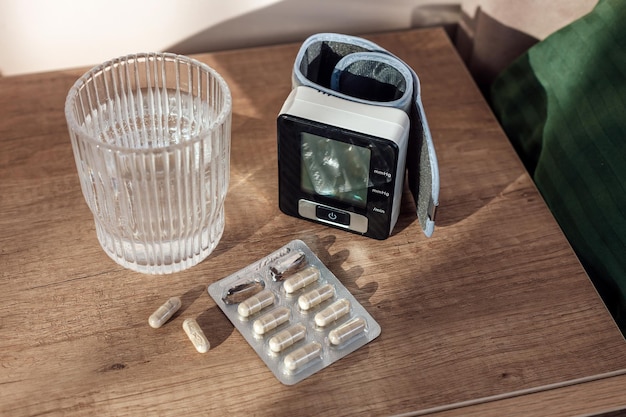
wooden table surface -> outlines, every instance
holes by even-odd
[[[226,228],[221,242],[208,259],[189,270],[168,276],[148,276],[126,270],[111,261],[97,243],[92,217],[81,193],[63,112],[65,94],[84,69],[0,78],[0,415],[117,415],[385,415],[417,412],[456,415],[573,414],[609,410],[626,404],[626,343],[442,29],[428,29],[366,36],[405,59],[421,77],[424,103],[439,158],[442,185],[436,231],[430,240],[422,234],[406,191],[396,232],[386,241],[373,240],[283,215],[278,209],[275,117],[290,89],[291,68],[299,44],[197,55],[225,77],[233,94],[231,182],[226,203]],[[207,286],[295,239],[303,239],[379,322],[383,332],[378,339],[294,386],[281,385],[207,294]],[[157,330],[148,327],[147,318],[166,298],[180,294],[184,307],[168,324]],[[213,347],[207,354],[197,354],[180,327],[185,317],[197,317]]]

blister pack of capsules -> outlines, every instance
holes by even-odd
[[[373,340],[380,334],[382,328],[336,277],[302,241],[294,240],[276,251],[239,271],[210,285],[208,291],[210,295],[280,382],[287,385],[293,385],[312,375]]]

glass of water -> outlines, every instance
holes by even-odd
[[[97,237],[102,247],[113,260],[127,268],[148,274],[165,274],[184,270],[205,259],[215,248],[224,232],[224,206],[229,180],[230,148],[232,102],[229,89],[223,78],[212,68],[188,57],[164,53],[145,53],[126,56],[109,61],[93,68],[80,78],[69,91],[64,108],[81,186],[86,201],[94,216]]]

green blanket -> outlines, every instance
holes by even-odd
[[[626,334],[626,0],[600,0],[592,12],[553,34],[530,49],[499,76],[492,86],[491,95],[492,106],[503,127],[532,176],[544,198],[620,327]]]

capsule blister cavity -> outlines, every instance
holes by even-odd
[[[299,323],[278,333],[271,338],[270,339],[268,344],[271,351],[275,353],[278,353],[291,346],[297,342],[305,338],[306,334],[306,328],[303,324]]]
[[[298,299],[298,304],[301,309],[305,311],[309,310],[315,307],[325,301],[331,298],[335,295],[335,287],[331,284],[327,283],[318,288],[312,290],[306,293],[301,295]]]
[[[249,279],[242,282],[238,282],[231,287],[227,289],[222,299],[226,304],[235,304],[239,303],[252,296],[258,293],[264,289],[265,285],[264,281],[256,279],[249,280]]]
[[[269,266],[269,271],[273,280],[278,281],[284,280],[289,275],[297,271],[304,266],[306,257],[303,251],[298,250],[294,250],[271,263]]]
[[[184,320],[182,326],[184,331],[192,343],[196,350],[200,353],[204,353],[208,352],[210,348],[210,344],[202,329],[198,323],[194,318],[188,318]]]
[[[298,272],[286,279],[283,283],[283,288],[287,294],[291,294],[317,281],[320,276],[320,272],[318,268],[314,266],[308,266],[308,267]]]
[[[159,328],[169,320],[180,308],[182,304],[180,297],[172,297],[154,311],[150,316],[148,320],[149,325],[154,328]]]
[[[290,318],[290,314],[291,310],[287,307],[279,307],[267,313],[255,320],[253,324],[253,328],[254,332],[258,335],[263,335],[272,330],[276,328],[282,324],[288,322]]]
[[[288,372],[296,372],[302,369],[307,365],[320,357],[322,349],[321,343],[316,342],[313,342],[294,350],[284,357],[284,365]]]
[[[357,336],[361,335],[366,329],[366,323],[365,319],[361,317],[356,318],[352,319],[345,323],[330,331],[328,335],[329,340],[331,344],[335,346],[339,346],[343,344]]]
[[[275,297],[273,291],[266,289],[253,296],[248,298],[239,304],[237,309],[239,316],[246,318],[250,316],[255,314],[265,308],[273,304]]]
[[[350,303],[348,299],[343,298],[334,302],[319,312],[315,315],[314,320],[317,326],[321,327],[325,327],[346,315],[350,312]]]

